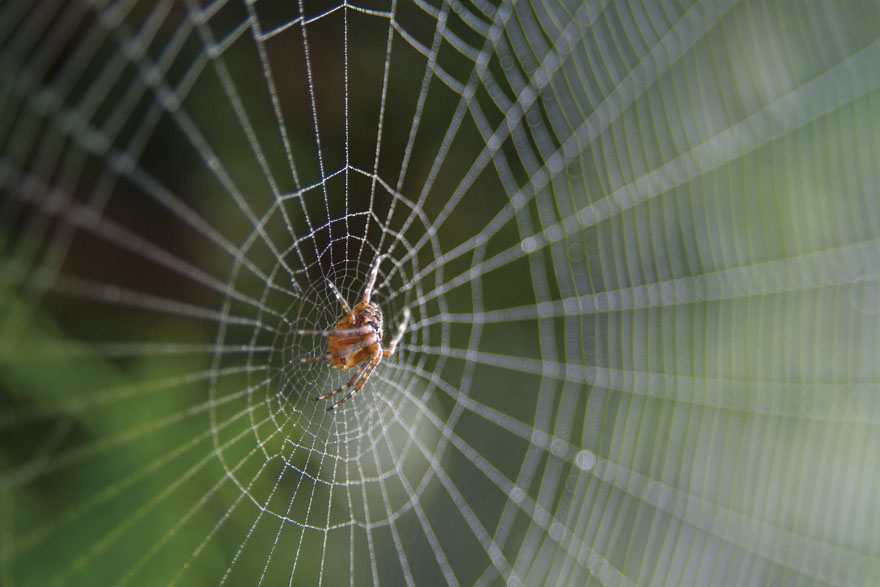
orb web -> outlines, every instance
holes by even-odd
[[[11,0],[0,12],[0,584],[728,584],[862,584],[880,573],[876,499],[880,405],[877,353],[878,197],[878,9],[869,1],[830,6],[737,1],[667,2],[358,2]],[[408,308],[413,316],[395,353],[383,359],[360,392],[333,412],[312,399],[347,382],[354,372],[300,360],[326,352],[327,338],[297,332],[332,328],[344,314],[330,284],[353,306],[380,258],[374,298],[385,318],[385,346]]]

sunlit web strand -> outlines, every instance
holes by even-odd
[[[260,506],[258,513],[250,527],[247,531],[224,574],[220,580],[220,584],[224,584],[235,566],[242,552],[248,543],[263,515],[267,511]],[[278,475],[265,501],[268,505],[278,489],[284,476],[290,469],[285,469],[282,473]],[[263,464],[258,472],[253,475],[250,483],[241,495],[249,494],[252,485],[260,476],[263,469],[268,463],[268,461]],[[309,513],[311,505],[311,499],[317,487],[317,483],[313,483],[309,503],[304,519],[309,519]],[[282,426],[270,435],[269,439],[278,434],[283,434],[284,427]],[[297,488],[305,476],[301,474],[297,481]],[[315,443],[317,442],[317,436],[315,436],[310,450],[314,450]],[[295,497],[296,491],[294,491],[290,501],[291,505]],[[224,517],[226,517],[233,510],[228,510]],[[326,453],[321,453],[321,462],[323,462],[324,454]],[[291,457],[295,449],[291,446]],[[289,415],[285,421],[290,421],[291,417]],[[269,559],[267,556],[267,566]],[[321,465],[319,462],[319,469]]]
[[[117,496],[122,490],[140,480],[150,473],[168,464],[175,459],[210,438],[212,434],[210,430],[206,430],[185,443],[110,486],[100,493],[66,511],[61,520],[56,520],[45,526],[33,530],[18,541],[16,552],[20,555],[38,545],[40,540],[59,530],[60,525],[71,523],[86,513],[110,499]],[[220,429],[227,427],[248,413],[251,408],[247,408],[230,417],[220,425]],[[250,433],[250,429],[245,429],[225,445],[227,447],[243,438]],[[191,473],[200,469],[213,460],[213,453],[204,458]]]
[[[873,45],[834,66],[823,74],[742,121],[695,146],[661,168],[652,170],[594,203],[526,238],[527,247],[518,253],[513,246],[510,253],[517,255],[529,253],[616,215],[693,179],[693,175],[682,175],[687,170],[695,170],[702,175],[762,146],[795,128],[827,114],[880,86],[880,79],[877,75],[859,76],[859,80],[868,79],[865,86],[838,83],[833,80],[843,75],[849,76],[851,70],[874,71],[867,67],[875,53],[880,54],[880,42]],[[544,183],[556,176],[580,153],[581,145],[588,144],[605,130],[627,106],[640,96],[640,91],[621,102],[622,97],[608,96],[596,112],[592,113],[537,173]],[[423,269],[421,274],[426,274],[451,260],[471,251],[501,229],[529,199],[539,194],[541,189],[532,181],[512,197],[513,206],[502,209],[484,231],[445,254]],[[784,111],[800,114],[804,119],[789,121],[773,133],[766,133],[766,118],[771,113]],[[828,102],[813,109],[786,107],[786,103],[816,103],[823,100]],[[823,90],[830,85],[843,88],[842,92],[828,93]],[[747,149],[743,144],[742,137],[756,137]],[[638,86],[642,91],[651,84],[640,77]],[[641,62],[648,67],[659,54],[651,59],[646,58]],[[663,71],[647,68],[651,75],[659,76]],[[618,86],[619,92],[632,87],[632,83]],[[750,132],[750,127],[763,128],[762,132]],[[676,61],[664,55],[670,67]],[[596,121],[605,118],[604,125],[596,126]],[[708,154],[723,153],[723,159]],[[425,237],[414,246],[417,251]],[[665,50],[665,46],[659,44],[656,50]]]
[[[78,45],[77,50],[65,62],[65,68],[59,73],[54,82],[54,101],[60,103],[67,94],[87,63],[90,57],[97,48],[97,43],[85,41]],[[102,82],[113,83],[112,75],[119,76],[119,71],[109,66],[104,68],[101,75],[88,94],[80,100],[78,107],[86,119],[90,118],[102,99],[100,89]],[[52,238],[46,255],[50,267],[59,267],[66,255],[65,251],[73,236],[73,229],[68,226],[63,226]],[[123,97],[119,100],[107,122],[108,132],[112,135],[119,132],[124,116],[113,116],[123,111],[132,111],[138,93],[131,84]],[[61,177],[62,185],[75,183],[83,158],[67,152]],[[91,200],[101,207],[109,194],[111,181],[106,181],[106,174],[98,183],[99,187]],[[42,65],[43,71],[61,49],[63,42],[55,44],[48,42],[40,49],[45,59]],[[37,70],[29,69],[34,66],[32,60],[28,70],[18,72],[25,83],[12,85],[15,91],[21,85],[27,85],[35,78],[40,79],[44,73],[37,64]],[[75,27],[65,25],[63,20],[54,25],[49,34],[60,35],[64,40]],[[26,105],[32,108],[31,101],[38,101],[45,107],[46,100],[42,100],[44,93],[39,100],[25,100]],[[143,32],[146,37],[154,35],[156,30],[145,27]],[[40,165],[50,165],[46,157],[41,157]],[[41,219],[34,217],[31,221],[31,227],[35,226]],[[138,145],[136,137],[130,146],[137,151]],[[66,14],[72,14],[76,9],[70,4]],[[95,27],[90,27],[90,33],[98,31]],[[143,126],[150,126],[148,118]],[[41,155],[46,155],[48,151],[42,150]],[[106,71],[111,77],[103,76]],[[45,221],[44,225],[39,231],[45,230]],[[4,175],[9,171],[5,168]]]
[[[37,201],[39,208],[47,216],[58,215],[65,220],[64,227],[73,230],[84,230],[98,238],[105,240],[146,259],[157,265],[168,269],[186,278],[217,292],[226,293],[229,287],[226,283],[212,276],[107,218],[101,216],[101,211],[78,204],[60,190],[51,190],[32,174],[22,175],[10,168],[7,162],[0,162],[0,174],[3,178],[3,183],[12,183],[12,193],[23,203],[30,203],[29,193],[23,193],[16,186],[27,184],[31,188],[52,194],[49,199]],[[32,283],[42,282],[50,285],[53,274],[62,282],[65,277],[58,272],[61,259],[60,255],[53,264],[32,268],[33,276],[29,278]],[[255,306],[283,320],[284,316],[265,306],[260,305],[255,299],[232,289],[229,294],[240,301]],[[270,282],[269,286],[291,296],[295,293]],[[64,238],[62,242],[67,242],[70,238]]]
[[[874,253],[880,245],[880,238],[774,260],[743,264],[728,269],[701,273],[692,277],[676,278],[557,300],[481,313],[442,314],[422,320],[415,326],[427,326],[449,322],[470,322],[493,323],[541,318],[576,317],[584,314],[622,312],[655,309],[684,305],[813,290],[819,288],[833,288],[853,284],[864,278],[864,274],[880,274],[880,261]],[[462,275],[447,282],[449,291],[469,281]]]
[[[497,50],[502,39],[501,31],[513,11],[508,4],[503,4],[495,13],[493,23],[485,43],[476,59],[475,66],[465,87],[458,92],[461,96],[456,112],[435,158],[428,179],[424,185],[417,204],[418,209],[422,206],[436,178],[440,165],[443,161],[467,109],[480,109],[473,97],[479,81],[483,81],[486,76],[490,51]],[[532,87],[534,76],[525,87],[518,93],[516,102],[507,107],[505,121],[494,131],[481,129],[484,135],[491,134],[472,167],[461,181],[443,209],[430,226],[435,230],[445,220],[490,159],[494,159],[494,153],[508,135],[518,119],[536,97],[537,91]],[[601,6],[592,14],[583,14],[587,9],[585,4],[578,10],[578,17],[572,21],[566,33],[583,38],[589,30],[595,19],[601,11]],[[556,68],[561,67],[565,58],[556,55],[552,50],[545,59],[545,70],[539,67],[535,72],[541,72],[542,79],[549,80]],[[415,245],[415,250],[421,248],[426,238],[433,230],[429,230]],[[575,39],[567,40],[565,46],[569,52],[576,46]],[[412,219],[411,215],[404,224],[404,233]],[[513,114],[514,120],[508,120]]]
[[[434,417],[433,413],[420,406],[421,412],[447,437],[461,454],[471,460],[475,466],[505,494],[510,494],[514,489],[512,483],[508,480],[484,458]],[[537,516],[539,506],[526,495],[516,504],[529,514],[532,520],[539,523],[549,514]],[[621,478],[619,474],[609,472],[608,475],[600,475],[604,480],[615,482],[620,490],[631,491],[632,482]],[[410,438],[422,451],[426,458],[432,459],[431,454],[419,439],[415,431],[410,430]],[[737,542],[739,546],[752,550],[757,556],[766,557],[766,554],[749,546],[753,541],[743,539]],[[717,504],[711,504],[701,500],[700,511],[708,511]],[[681,497],[677,499],[664,499],[662,503],[681,503]],[[711,534],[718,534],[710,525],[703,529]],[[545,530],[549,530],[551,522],[547,520],[541,524]],[[615,470],[622,471],[621,465],[608,463]],[[774,530],[789,533],[787,529],[777,526]],[[770,557],[775,561],[788,566],[785,562],[775,557]],[[868,559],[863,559],[855,552],[851,553],[868,564]],[[807,540],[805,546],[812,550],[811,541]],[[713,519],[718,516],[708,514],[705,519]],[[683,517],[685,512],[681,511],[674,514]],[[791,567],[795,570],[803,573],[803,569]],[[647,486],[647,478],[640,486]],[[669,488],[681,496],[682,492]],[[731,513],[734,511],[725,508],[725,512]],[[396,410],[395,406],[390,406],[392,410]],[[658,506],[660,502],[651,502]],[[403,427],[408,426],[402,422]],[[603,465],[602,472],[606,469]],[[438,468],[435,463],[434,468]],[[454,488],[454,483],[450,482]]]
[[[89,559],[99,554],[111,545],[113,541],[122,535],[139,519],[157,507],[203,467],[215,461],[214,453],[209,453],[194,466],[187,470],[136,512],[93,544],[91,548],[54,576],[54,583],[63,584],[67,577],[86,565]],[[259,447],[254,446],[248,454],[240,460],[232,472],[243,466],[245,462],[253,456],[259,453]],[[230,441],[230,444],[248,436],[252,431],[245,429]],[[229,479],[229,475],[224,475],[217,484],[223,484]],[[259,478],[259,473],[252,478],[252,482]],[[204,501],[199,501],[197,505],[204,503]],[[263,468],[269,463],[265,461]],[[183,517],[188,519],[188,514]]]
[[[110,147],[112,140],[99,129],[93,127],[75,110],[70,110],[63,106],[50,112],[49,107],[53,101],[62,105],[64,99],[54,94],[54,89],[50,87],[39,88],[39,95],[33,85],[34,81],[31,76],[21,76],[12,87],[12,91],[24,98],[24,104],[38,115],[48,118],[63,134],[67,135],[81,147],[84,152],[99,155],[106,152],[108,165],[113,172],[130,180],[158,203],[169,210],[219,247],[233,256],[237,255],[236,247],[225,239],[220,232],[206,223],[204,219],[162,186],[135,164],[135,153],[118,151]],[[203,57],[193,62],[180,85],[183,92],[189,91],[207,61]],[[265,275],[246,258],[243,264],[259,278],[265,280]],[[158,101],[153,104],[154,111],[158,112],[158,107],[162,102]],[[46,95],[50,100],[40,98]]]
[[[217,180],[259,234],[262,241],[292,277],[293,271],[279,254],[272,241],[262,228],[261,223],[249,206],[241,191],[219,163],[219,159],[193,121],[180,107],[180,96],[165,84],[162,78],[153,75],[153,64],[144,62],[142,57],[133,56],[130,61],[137,69],[143,81],[155,95],[158,103],[162,105],[166,112],[178,125],[181,131],[201,158],[206,168]],[[218,44],[207,46],[203,55],[213,62],[240,36],[249,28],[246,20]],[[124,26],[109,29],[112,37],[118,41],[124,53],[131,42],[131,35]],[[239,122],[245,129],[249,124],[239,118]],[[237,115],[241,112],[232,105]]]
[[[72,449],[37,467],[26,465],[12,471],[0,485],[0,489],[22,486],[51,472],[78,464],[121,445],[130,443],[146,435],[180,422],[200,415],[218,406],[238,400],[257,390],[271,379],[268,378],[258,384],[231,394],[226,394],[221,401],[207,401],[145,423],[112,436],[108,436],[89,444]]]
[[[165,454],[110,486],[100,493],[95,495],[66,511],[60,520],[56,520],[40,528],[35,529],[23,537],[17,544],[17,551],[19,555],[38,545],[39,541],[54,532],[58,531],[61,525],[70,524],[89,511],[99,506],[117,495],[125,488],[144,478],[148,474],[167,465],[201,443],[211,438],[211,430],[206,430],[170,452]],[[246,415],[250,409],[245,409],[233,415],[221,424],[221,428],[225,428]],[[225,445],[227,447],[243,438],[252,431],[245,429]],[[202,460],[195,470],[201,469],[213,459],[213,453]],[[225,475],[224,480],[228,479]]]
[[[205,26],[205,21],[197,20],[196,29],[208,54],[212,65],[219,78],[222,88],[239,124],[246,136],[248,144],[268,184],[274,198],[278,203],[281,192],[270,170],[266,156],[261,147],[235,85],[222,57],[223,51],[217,49],[218,45],[209,27]],[[284,206],[278,206],[280,212],[289,236],[293,236],[294,230]],[[192,0],[186,0],[188,10],[193,14],[197,7]],[[292,274],[292,270],[284,264],[284,260],[273,250],[280,263]],[[246,23],[251,26],[250,18]]]
[[[528,191],[535,197],[539,192],[534,178],[539,177],[545,182],[563,170],[566,164],[578,154],[616,119],[616,115],[606,116],[603,107],[613,108],[618,115],[640,95],[640,90],[630,96],[628,102],[613,94],[607,97],[566,141],[561,152],[565,155],[561,161],[556,155],[549,156],[544,166],[536,170],[525,189],[511,193],[511,205],[505,207],[490,223],[485,230],[447,255],[458,256],[485,242],[526,204]],[[508,106],[506,114],[515,116],[515,121],[502,123],[486,141],[486,145],[447,203],[432,225],[435,231],[442,224],[493,155],[490,145],[500,145],[512,130],[510,126],[522,118],[522,113],[535,101],[541,88],[536,82],[536,75],[546,83],[565,61],[564,57],[575,48],[577,39],[569,40],[564,33],[560,38],[565,38],[566,55],[558,55],[554,49],[544,59],[544,63],[517,95],[517,101]],[[635,88],[647,88],[651,79],[656,80],[677,61],[668,55],[668,48],[662,39],[653,50],[657,54],[649,53],[639,64],[645,64],[647,71],[638,77],[640,85]],[[673,39],[679,56],[703,36],[697,31],[693,31],[693,24],[683,14],[677,26],[686,27],[690,33],[692,44],[684,47],[674,29],[668,33],[664,39]],[[583,38],[589,29],[571,26],[575,24],[593,24],[598,13],[590,16],[586,23],[571,22],[570,27],[577,38]],[[665,68],[654,69],[646,66],[656,64],[662,55]],[[632,89],[634,84],[621,84],[617,87],[620,92]],[[422,246],[430,231],[413,246],[417,250]],[[704,33],[714,21],[701,21]],[[442,263],[439,259],[423,271],[423,273]],[[479,76],[474,75],[472,79],[475,85]],[[589,130],[592,136],[580,136]],[[645,82],[644,75],[654,76]],[[597,120],[603,123],[596,127]],[[422,191],[425,198],[428,191]]]
[[[373,210],[376,191],[376,182],[378,177],[380,151],[382,143],[384,122],[386,113],[386,105],[391,67],[391,55],[394,36],[393,20],[389,18],[381,93],[379,107],[379,116],[377,124],[376,143],[373,165],[373,177],[370,187],[370,197],[367,209]],[[382,231],[378,249],[382,251],[386,232],[388,226],[397,200],[393,200]],[[345,91],[346,106],[349,99],[348,70],[348,41],[346,37],[345,46],[345,70],[346,74]],[[396,14],[397,6],[397,0],[392,0],[390,15]],[[363,254],[363,242],[356,257],[360,258]],[[368,233],[370,228],[368,216],[368,223],[364,232]],[[397,190],[388,193],[397,193],[401,191],[399,185]],[[348,148],[349,139],[346,135],[346,148]],[[346,160],[348,166],[351,166],[347,155]]]
[[[55,404],[48,404],[40,406],[25,406],[9,410],[0,411],[0,429],[30,423],[36,420],[50,418],[60,414],[74,415],[114,403],[129,401],[146,394],[169,390],[183,385],[208,380],[212,374],[218,374],[222,377],[260,371],[262,370],[246,367],[226,367],[216,371],[204,370],[153,380],[143,380],[133,383],[93,390],[87,395],[66,399]]]

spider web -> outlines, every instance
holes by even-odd
[[[10,0],[0,6],[0,248],[0,467],[0,582],[7,584],[710,584],[865,584],[880,574],[878,327],[880,265],[878,8],[876,3],[659,2],[371,2]],[[347,381],[351,373],[297,360],[324,352],[327,340],[294,332],[332,327],[343,315],[329,283],[355,304],[374,261],[382,257],[374,298],[385,316],[386,343],[408,307],[413,318],[395,354],[383,360],[359,394],[331,414],[309,400]]]

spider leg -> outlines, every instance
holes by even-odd
[[[316,402],[319,400],[323,400],[328,399],[337,394],[354,385],[357,380],[364,372],[369,365],[369,363],[364,363],[348,381],[348,382],[338,387],[332,391],[313,398],[312,401]]]
[[[341,405],[348,400],[352,398],[353,395],[360,391],[381,360],[383,356],[381,349],[378,349],[369,363],[363,375],[351,391],[348,393],[340,400],[328,407],[326,411],[330,412]],[[352,378],[347,385],[342,387],[342,389],[348,388],[355,378]]]
[[[384,357],[388,357],[394,353],[397,345],[405,332],[409,322],[411,315],[409,308],[404,308],[404,314],[402,322],[400,323],[394,336],[392,339],[388,348],[382,351]]]
[[[358,342],[340,349],[332,353],[326,353],[319,355],[299,358],[295,362],[305,363],[323,360],[330,361],[335,358],[355,353],[358,351],[375,343],[376,339],[375,335],[366,338]]]
[[[349,316],[353,323],[356,319],[355,315],[350,307],[336,287],[328,278],[327,282],[331,289],[334,294],[343,307],[345,311]]]
[[[343,337],[364,335],[368,334],[373,330],[371,326],[366,325],[357,328],[320,330],[310,330],[298,329],[290,331],[294,334],[298,335],[330,337],[331,336],[336,336]]]
[[[370,303],[370,301],[373,290],[378,273],[379,267],[381,262],[382,256],[380,255],[375,261],[368,278],[367,284],[364,291],[363,302],[366,303]]]

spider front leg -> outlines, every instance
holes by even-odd
[[[402,338],[408,325],[411,315],[409,308],[404,308],[404,315],[403,319],[399,325],[395,334],[390,343],[389,348],[382,350],[384,358],[394,354],[397,345]]]
[[[333,283],[333,282],[328,279],[327,282],[331,289],[337,299],[341,304],[353,323],[354,323],[356,318],[354,313],[346,301]]]
[[[340,329],[320,330],[316,330],[296,329],[291,331],[293,334],[307,336],[338,337],[356,337],[366,335],[373,331],[369,325],[359,326],[361,327]]]
[[[373,290],[378,273],[380,264],[383,256],[379,256],[374,263],[371,269],[364,292],[363,303],[368,304],[370,303]]]

